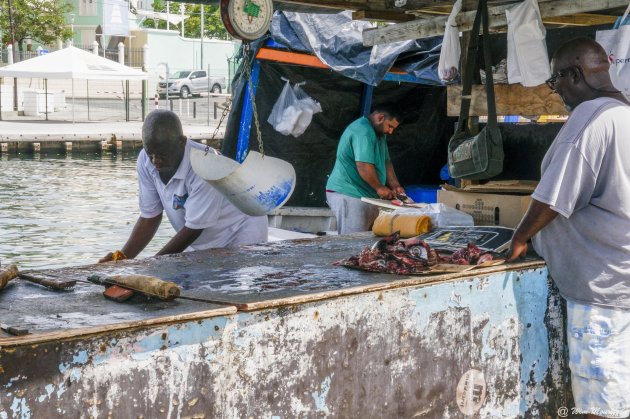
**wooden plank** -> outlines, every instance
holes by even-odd
[[[373,21],[396,22],[405,22],[415,20],[415,16],[410,14],[391,11],[380,11],[361,10],[353,12],[352,17],[353,20],[366,20]]]
[[[202,320],[220,316],[224,316],[235,314],[238,309],[234,306],[219,308],[193,312],[184,314],[146,319],[146,320],[135,321],[76,329],[65,329],[60,331],[37,333],[16,337],[0,338],[0,347],[6,348],[15,346],[35,344],[40,344],[46,342],[62,340],[93,335],[106,334],[128,330],[133,330],[198,320]]]
[[[260,59],[305,66],[328,69],[329,67],[325,64],[317,57],[312,55],[285,51],[276,50],[268,48],[261,48],[256,57]]]
[[[412,286],[427,286],[439,283],[448,283],[467,278],[475,278],[489,275],[495,273],[517,270],[521,271],[539,268],[545,266],[545,262],[542,260],[527,261],[505,264],[463,272],[430,276],[404,276],[381,274],[390,276],[393,282],[387,283],[377,283],[351,288],[333,290],[315,294],[299,295],[273,300],[249,302],[239,308],[239,311],[245,311],[245,312],[278,307],[301,304],[327,299],[336,298],[371,292],[385,291]],[[365,275],[370,275],[370,273],[365,273]]]
[[[581,14],[566,16],[549,17],[542,20],[545,24],[554,25],[577,26],[613,25],[616,22],[617,16],[583,13]]]
[[[419,19],[409,22],[400,23],[381,28],[370,29],[363,32],[363,40],[364,46],[371,46],[407,40],[424,38],[443,34],[447,16],[436,16],[438,17]],[[543,19],[609,9],[627,6],[627,0],[584,0],[577,2],[573,0],[557,0],[559,1],[540,2],[539,7]],[[489,7],[490,29],[507,26],[505,10],[513,6],[513,4]],[[467,11],[459,14],[457,18],[458,27],[459,31],[469,31],[472,27],[476,11]]]
[[[317,57],[313,55],[287,51],[277,50],[269,48],[261,48],[255,57],[259,59],[280,62],[290,64],[300,65],[326,69],[330,68]],[[395,67],[391,67],[388,73],[395,74],[409,74]]]
[[[497,115],[518,115],[522,116],[543,115],[566,115],[567,111],[558,95],[554,93],[544,84],[534,87],[525,87],[520,84],[496,84],[494,88],[497,111]],[[487,115],[487,107],[485,85],[473,85],[470,116],[482,116]],[[459,116],[461,99],[461,85],[448,85],[447,90],[447,116]]]

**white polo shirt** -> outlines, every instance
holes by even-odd
[[[190,151],[192,147],[203,150],[207,146],[188,140],[183,158],[175,174],[165,186],[160,178],[159,173],[146,154],[145,149],[140,152],[137,162],[137,167],[139,186],[139,204],[141,217],[153,218],[165,211],[172,226],[178,232],[184,227],[204,230],[200,236],[190,247],[195,250],[213,248],[234,247],[239,245],[259,243],[267,241],[268,222],[266,216],[251,217],[241,212],[206,181],[196,175],[190,163]]]

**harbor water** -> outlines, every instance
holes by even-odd
[[[137,177],[135,168],[137,153],[127,155],[115,154],[46,156],[37,154],[29,156],[0,156],[0,261],[3,267],[14,262],[21,270],[54,268],[95,263],[106,254],[122,247],[129,235],[139,214],[138,209]],[[165,216],[154,239],[139,257],[146,257],[154,254],[166,243],[174,232]]]

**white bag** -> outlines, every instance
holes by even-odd
[[[611,63],[609,71],[612,83],[618,89],[630,100],[630,24],[623,25],[630,11],[630,3],[620,21],[622,25],[617,28],[606,30],[596,32],[596,40],[604,49],[608,55],[609,61]]]
[[[320,104],[309,96],[299,86],[305,83],[298,83],[292,88],[288,79],[282,78],[286,83],[269,116],[268,121],[274,128],[277,131],[284,135],[291,135],[295,137],[302,135],[310,124],[314,114],[322,111]]]
[[[509,84],[520,83],[524,86],[536,86],[545,82],[551,75],[548,54],[545,39],[546,32],[536,0],[527,0],[505,11],[508,25],[507,37],[508,51],[507,62]]]
[[[435,227],[460,226],[474,226],[474,221],[471,215],[441,203],[432,203],[420,208],[416,208],[404,207],[393,211],[393,214],[409,214],[426,215],[430,217],[432,221],[432,225]]]
[[[267,121],[274,127],[274,129],[284,135],[288,135],[292,133],[295,126],[302,112],[301,108],[299,106],[299,102],[292,87],[288,79],[282,78],[286,83],[278,99],[274,105]]]
[[[445,29],[440,54],[438,66],[438,73],[441,80],[446,82],[454,80],[457,76],[459,72],[459,67],[461,51],[459,36],[459,31],[457,27],[456,16],[460,12],[462,5],[462,0],[457,0],[454,4],[453,8],[445,25]]]
[[[313,115],[322,111],[321,105],[307,94],[300,86],[305,83],[297,83],[294,87],[294,92],[298,100],[298,106],[302,111],[296,122],[296,123],[291,133],[296,138],[303,134],[312,121]]]

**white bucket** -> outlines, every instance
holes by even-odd
[[[192,167],[196,174],[212,185],[234,205],[244,213],[253,216],[265,215],[273,210],[282,206],[291,196],[295,187],[296,175],[294,168],[290,163],[280,159],[264,155],[251,150],[242,164],[224,156],[192,148],[190,156]]]

